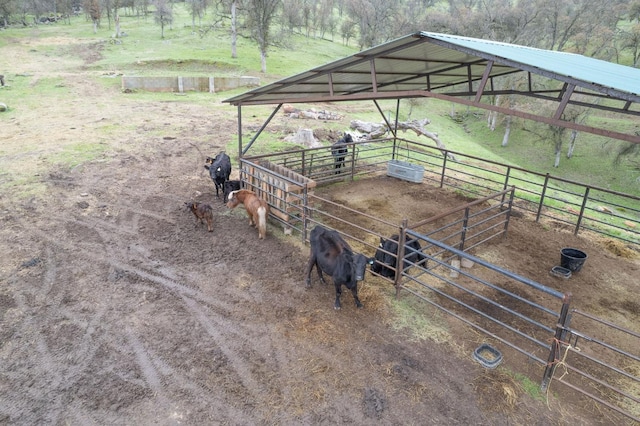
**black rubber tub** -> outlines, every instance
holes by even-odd
[[[573,273],[580,271],[584,264],[587,258],[587,254],[580,250],[573,248],[563,248],[561,251],[561,264],[560,266],[569,270]]]

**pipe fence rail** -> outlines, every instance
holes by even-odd
[[[537,220],[546,219],[564,224],[574,232],[594,232],[634,245],[640,244],[640,235],[634,227],[640,217],[640,198],[529,171],[403,140],[383,140],[351,143],[343,162],[338,162],[327,147],[291,151],[241,158],[241,178],[245,186],[257,192],[271,204],[272,218],[281,223],[286,233],[296,231],[306,243],[310,229],[317,223],[338,230],[355,250],[369,256],[379,249],[378,240],[398,234],[398,253],[388,253],[396,257],[395,277],[385,279],[395,284],[397,297],[408,293],[450,315],[540,366],[541,390],[570,388],[632,421],[640,422],[640,334],[570,307],[571,297],[476,257],[470,251],[498,237],[507,237],[509,219],[516,209],[528,213]],[[316,185],[347,181],[385,172],[392,158],[424,166],[423,181],[441,187],[448,187],[471,196],[472,200],[452,210],[416,223],[387,221],[353,209],[315,194]],[[405,242],[419,240],[424,258],[416,263],[411,260],[415,251]],[[369,227],[360,226],[366,217]]]
[[[580,183],[547,174],[538,173],[454,151],[445,150],[413,141],[402,139],[381,139],[373,141],[361,141],[348,144],[348,151],[339,169],[329,147],[295,150],[246,158],[242,161],[255,161],[267,158],[275,164],[279,164],[313,180],[320,185],[383,173],[387,170],[389,160],[402,160],[424,167],[423,181],[441,187],[448,187],[474,197],[482,197],[513,186],[516,190],[514,197],[514,209],[535,216],[535,221],[552,220],[576,234],[580,232],[592,232],[632,245],[640,250],[640,197]]]

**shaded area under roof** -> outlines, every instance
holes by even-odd
[[[427,32],[418,32],[252,90],[223,101],[236,106],[294,103],[307,103],[432,97],[583,131],[640,144],[639,130],[633,134],[618,133],[609,129],[586,126],[562,119],[567,105],[599,109],[632,116],[640,116],[640,70],[580,55],[465,37]],[[552,113],[546,116],[512,107],[508,108],[493,105],[491,95],[527,96],[553,102],[555,106]],[[498,77],[521,73],[518,84],[505,87],[505,80]]]

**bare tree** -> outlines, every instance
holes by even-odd
[[[155,0],[154,4],[156,9],[154,15],[155,22],[161,26],[161,38],[164,38],[164,31],[165,25],[170,25],[173,19],[172,10],[169,3],[165,0]]]
[[[260,51],[261,61],[261,72],[265,74],[267,69],[266,64],[267,51],[272,42],[271,37],[271,24],[280,8],[282,3],[281,0],[248,0],[248,20],[247,24],[251,31],[251,37],[258,45]]]
[[[231,3],[231,54],[232,58],[237,58],[237,34],[238,36],[237,29],[237,6],[238,0],[233,0]]]
[[[640,67],[640,23],[636,23],[631,24],[629,28],[625,30],[621,30],[620,36],[621,40],[621,46],[620,46],[622,50],[628,50],[631,52],[633,60],[633,67]]]
[[[122,4],[121,0],[111,0],[112,2],[112,7],[114,19],[115,29],[115,38],[119,38],[121,35],[120,21],[119,10]]]
[[[196,22],[196,17],[198,20],[198,26],[202,25],[201,24],[202,18],[206,11],[208,4],[208,0],[187,0],[186,2],[189,8],[191,14],[192,22],[192,32],[195,32]]]
[[[360,38],[359,43],[361,48],[371,47],[398,36],[393,30],[393,24],[395,15],[400,11],[398,2],[389,2],[386,0],[351,0],[347,5],[347,13],[350,19],[358,24]]]
[[[340,32],[344,45],[348,45],[350,40],[356,36],[356,24],[349,19],[345,19],[342,23],[340,27]]]
[[[13,14],[17,12],[18,8],[17,5],[16,0],[0,0],[0,21],[1,19],[0,26],[5,27],[9,25],[9,19]]]
[[[288,29],[292,33],[296,31],[300,31],[303,27],[303,8],[299,7],[299,0],[283,0],[282,17],[282,23],[283,27]]]
[[[101,6],[98,0],[86,0],[85,7],[88,12],[90,18],[91,18],[93,25],[94,34],[97,33],[97,29],[99,25],[101,16]]]

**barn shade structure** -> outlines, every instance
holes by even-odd
[[[401,98],[434,98],[640,144],[640,70],[578,55],[450,35],[419,32],[224,100],[238,108],[240,172],[246,183],[270,203],[272,213],[288,230],[297,229],[305,242],[311,224],[322,224],[325,217],[340,223],[340,233],[367,250],[377,251],[378,236],[398,234],[397,265],[405,265],[405,241],[419,241],[428,262],[395,269],[392,279],[398,293],[401,289],[454,316],[472,327],[544,367],[541,390],[547,392],[563,349],[562,365],[573,374],[555,379],[572,389],[633,420],[640,421],[624,404],[638,404],[637,395],[631,395],[629,384],[639,380],[626,369],[639,359],[622,345],[600,342],[595,334],[610,336],[625,334],[617,343],[639,337],[633,331],[570,307],[571,296],[528,279],[470,254],[468,250],[506,233],[517,190],[513,182],[541,182],[539,188],[522,192],[522,210],[541,216],[552,217],[560,223],[575,224],[575,232],[586,228],[635,244],[639,237],[634,227],[598,219],[602,213],[595,205],[603,194],[620,196],[618,222],[627,219],[636,226],[639,198],[544,175],[514,169],[493,163],[491,179],[474,174],[475,163],[466,168],[465,161],[448,161],[461,167],[452,171],[469,179],[445,178],[448,156],[440,151],[430,158],[425,149],[413,149],[412,165],[422,167],[420,174],[396,176],[414,182],[430,181],[436,185],[470,183],[478,177],[480,192],[471,191],[474,201],[417,222],[405,217],[400,225],[342,205],[338,213],[321,207],[340,204],[312,193],[317,183],[345,180],[326,146],[253,156],[244,156],[284,103],[324,103],[373,100],[384,120],[388,121],[377,101],[394,99],[399,110]],[[638,125],[627,134],[595,124],[587,125],[565,119],[565,110],[573,105],[634,119]],[[351,150],[351,168],[346,177],[353,179],[357,154],[362,175],[380,172],[379,165],[396,161],[397,126],[386,122],[393,139],[393,161],[376,152],[376,147]],[[242,141],[242,107],[276,105],[273,112],[245,148]],[[512,102],[513,107],[501,107],[491,103],[497,94],[545,100],[544,113],[532,111],[531,102]],[[483,272],[464,271],[464,280],[455,281],[460,265],[454,266],[453,259],[468,260]],[[547,187],[563,192],[548,199],[563,201],[565,208],[544,208]],[[495,301],[476,289],[482,284],[501,294]],[[567,357],[574,338],[576,348],[580,337],[580,346],[590,346],[582,353],[576,350]],[[518,85],[506,85],[505,76],[518,76]],[[350,228],[367,233],[367,237],[349,235]],[[477,194],[502,186],[502,189],[476,199]],[[424,178],[424,165],[436,170]],[[456,304],[465,314],[450,310]],[[403,140],[409,153],[411,141]],[[539,203],[530,202],[539,195]],[[513,288],[527,288],[522,293]],[[424,297],[436,293],[436,298]]]
[[[640,69],[629,67],[571,53],[546,50],[480,39],[421,31],[249,91],[223,101],[238,107],[239,141],[239,155],[243,156],[278,110],[285,103],[314,103],[373,100],[396,99],[415,98],[427,97],[440,99],[554,125],[634,143],[640,143],[640,130],[627,134],[612,129],[579,123],[563,119],[563,114],[568,105],[608,111],[628,116],[640,116]],[[243,150],[242,143],[242,106],[277,104],[275,110],[262,128]],[[555,107],[551,114],[545,115],[523,109],[528,103],[515,102],[513,107],[503,107],[492,104],[490,96],[509,95],[529,97],[550,101]],[[521,74],[525,83],[510,87],[502,87],[499,77]]]

